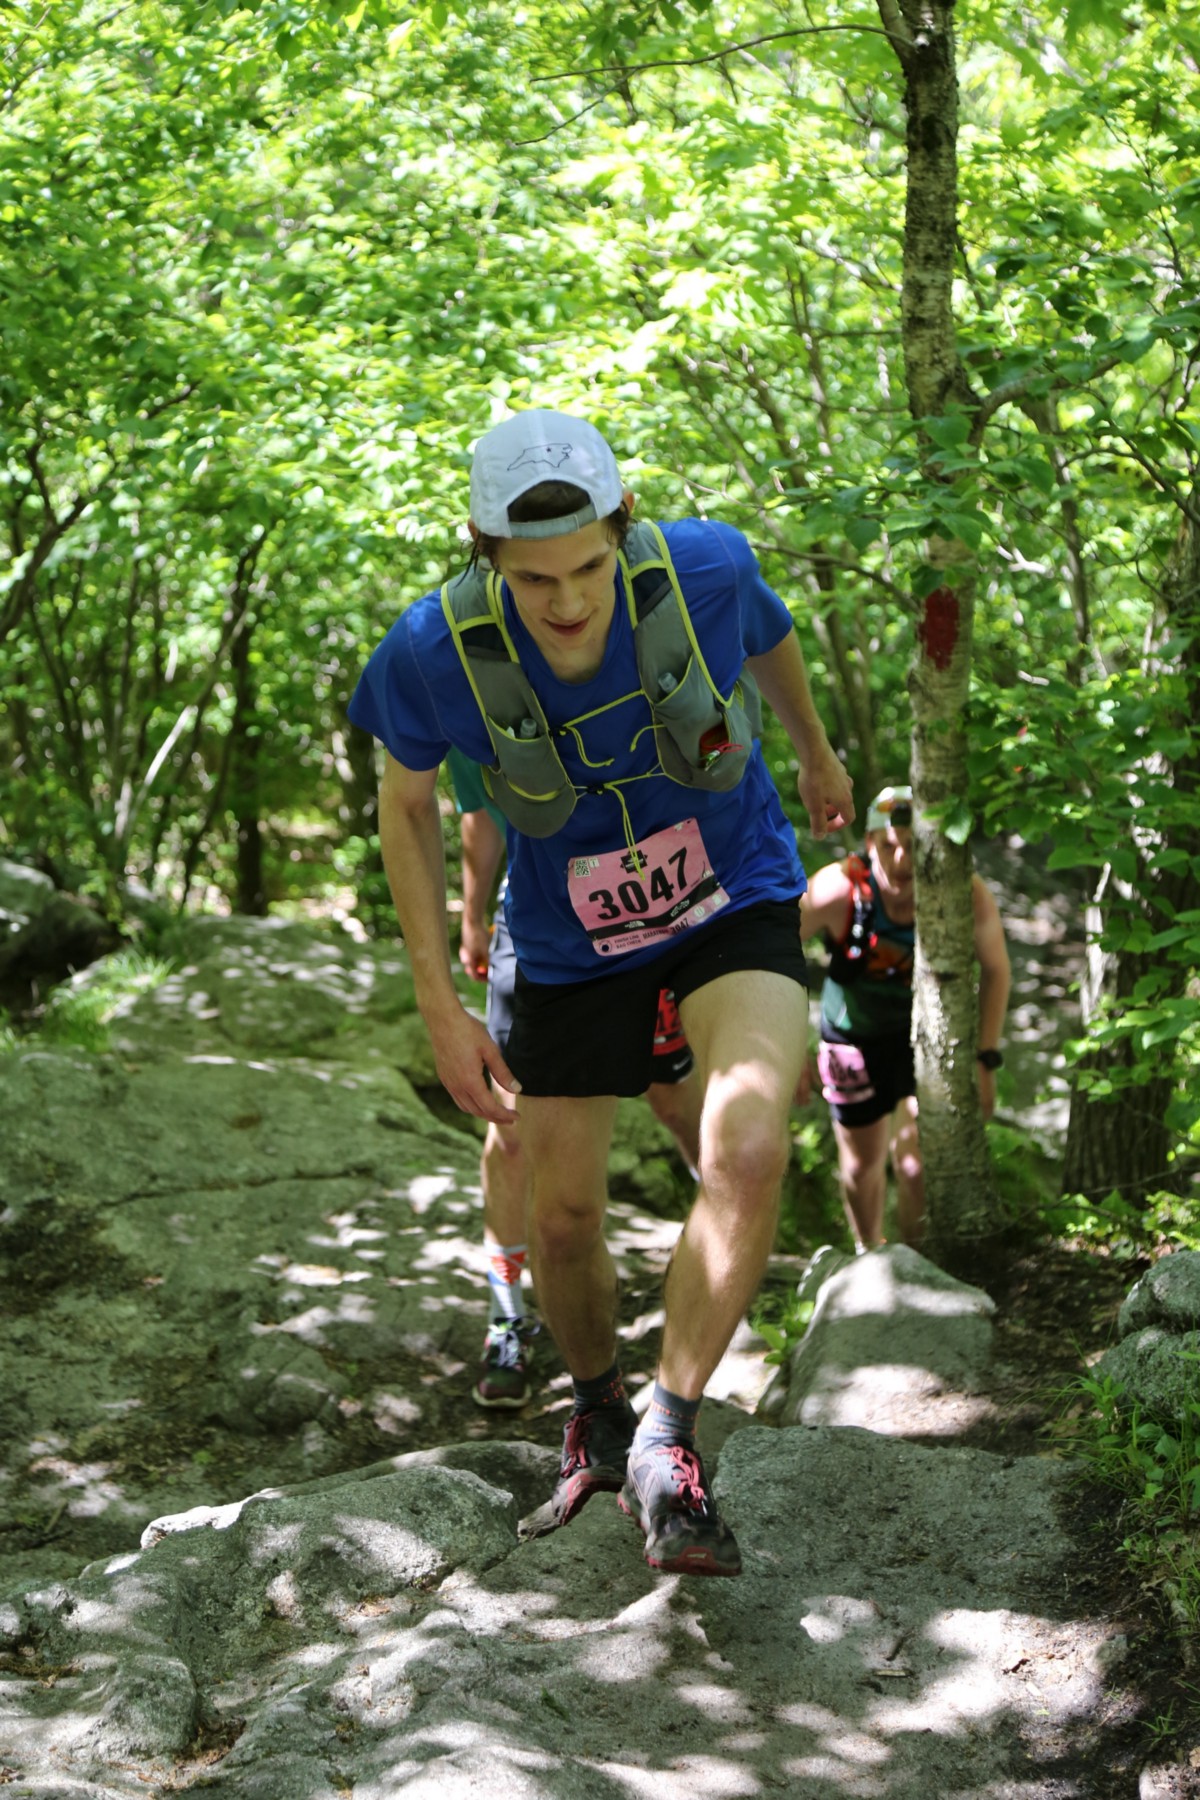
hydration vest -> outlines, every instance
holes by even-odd
[[[729,696],[721,695],[707,668],[663,534],[656,524],[632,524],[618,557],[634,640],[641,692],[649,705],[661,773],[678,784],[711,792],[728,792],[740,782],[761,729],[761,703],[756,683],[744,667]],[[495,763],[483,766],[484,783],[492,800],[520,833],[543,838],[561,830],[573,812],[580,792],[613,791],[620,800],[621,778],[576,788],[563,763],[541,704],[520,663],[505,622],[500,573],[474,567],[442,587],[440,603],[492,744]]]
[[[843,988],[863,978],[910,986],[913,972],[912,927],[897,926],[894,933],[884,931],[882,937],[877,925],[877,902],[869,865],[856,854],[851,854],[844,865],[851,884],[851,905],[849,922],[841,939],[836,941],[827,936],[830,953],[828,977]]]

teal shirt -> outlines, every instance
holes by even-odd
[[[492,819],[503,837],[507,838],[507,819],[487,795],[484,785],[481,766],[456,748],[451,747],[446,758],[458,811],[464,815],[484,809]]]
[[[873,907],[873,928],[876,941],[863,956],[855,978],[844,983],[827,974],[821,993],[821,1024],[838,1035],[864,1039],[908,1034],[910,1028],[915,925],[894,922],[887,914],[873,874],[868,875]],[[836,948],[827,934],[826,942],[831,951]]]

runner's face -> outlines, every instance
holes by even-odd
[[[614,609],[617,554],[606,521],[595,521],[577,531],[551,539],[503,539],[496,553],[497,566],[511,589],[519,618],[556,674],[568,681],[585,681],[597,672],[603,660]]]
[[[877,830],[867,834],[868,851],[872,869],[881,892],[887,898],[893,898],[905,904],[911,904],[913,889],[912,855],[913,833],[911,828],[889,826],[885,829]]]

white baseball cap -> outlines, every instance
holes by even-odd
[[[910,785],[891,785],[881,790],[869,804],[865,828],[868,832],[886,828],[893,820],[893,813],[899,811],[900,816],[895,822],[902,828],[912,825],[913,793]]]
[[[613,513],[622,502],[624,489],[612,449],[596,428],[586,421],[554,411],[533,409],[514,415],[488,431],[476,444],[470,479],[470,518],[480,533],[489,537],[539,539],[565,535]],[[588,495],[588,504],[562,518],[515,523],[509,519],[509,506],[534,486],[549,479],[573,484]]]

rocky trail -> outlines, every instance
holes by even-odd
[[[240,1800],[457,1800],[493,1792],[555,1800],[764,1795],[922,1800],[1173,1800],[1195,1789],[1185,1747],[1157,1754],[1152,1724],[1177,1675],[1160,1617],[1117,1564],[1113,1510],[1076,1484],[1044,1434],[1056,1389],[1107,1343],[1134,1271],[1064,1252],[1011,1269],[991,1293],[962,1286],[900,1247],[828,1269],[810,1335],[785,1371],[768,1367],[763,1343],[744,1329],[711,1386],[701,1440],[747,1564],[738,1582],[655,1576],[611,1497],[596,1497],[567,1531],[523,1544],[515,1525],[549,1490],[569,1387],[547,1343],[534,1402],[518,1415],[481,1415],[468,1396],[484,1323],[476,1136],[430,1111],[428,1054],[401,952],[304,925],[212,920],[192,926],[179,971],[123,1008],[105,1053],[28,1046],[0,1063],[7,1138],[0,1223],[5,1302],[0,1324],[0,1787],[27,1800],[128,1800],[194,1791]],[[644,1106],[622,1108],[612,1238],[622,1275],[624,1359],[635,1391],[654,1368],[660,1278],[677,1227],[660,1213],[678,1186],[665,1141]],[[805,1261],[777,1258],[768,1281],[792,1287]]]

